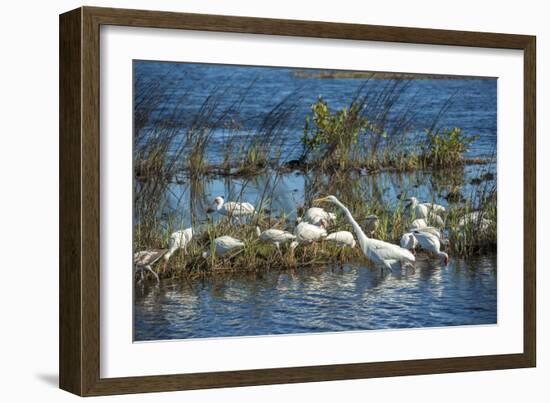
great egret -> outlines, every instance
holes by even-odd
[[[364,254],[374,263],[379,266],[382,266],[392,271],[392,267],[398,264],[402,268],[407,265],[415,265],[415,257],[411,252],[401,247],[390,243],[375,239],[368,238],[349,211],[336,197],[331,195],[326,197],[315,200],[314,202],[329,202],[334,204],[342,210],[348,221],[352,226],[360,246]]]
[[[168,249],[152,249],[140,251],[135,253],[133,257],[133,261],[135,268],[136,272],[140,270],[141,277],[139,281],[141,283],[144,278],[144,274],[145,270],[151,272],[159,284],[159,277],[157,273],[152,269],[152,265],[156,263],[160,258],[164,256]]]
[[[211,206],[207,209],[207,213],[211,213],[215,212],[222,215],[229,217],[234,217],[239,218],[253,215],[256,213],[255,209],[253,205],[247,202],[225,202],[223,196],[217,196],[214,200]]]
[[[422,249],[438,257],[443,260],[445,266],[447,266],[449,258],[445,252],[440,251],[440,241],[439,237],[429,233],[416,230],[413,233],[419,244]]]
[[[202,256],[205,258],[211,256],[211,252],[213,249],[215,257],[216,256],[222,257],[230,251],[237,248],[243,247],[245,246],[244,242],[230,236],[221,236],[213,240],[213,244],[209,250],[203,252]]]
[[[168,249],[166,253],[163,257],[164,262],[163,269],[163,273],[166,269],[167,265],[170,258],[178,249],[183,249],[186,253],[186,247],[191,241],[193,237],[193,228],[187,228],[187,229],[174,232],[170,235]]]
[[[328,223],[334,222],[336,219],[336,214],[328,212],[321,208],[317,207],[312,207],[307,210],[302,219],[302,221],[318,226],[321,226],[323,220]]]
[[[296,236],[291,233],[287,231],[276,229],[268,229],[262,232],[259,227],[256,227],[256,232],[258,236],[261,241],[268,242],[274,244],[279,252],[280,254],[280,243],[282,243],[296,239]]]

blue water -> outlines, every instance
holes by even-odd
[[[159,287],[147,283],[135,288],[134,323],[135,340],[151,340],[379,329],[488,324],[495,324],[497,319],[496,256],[491,255],[460,259],[452,257],[449,266],[444,269],[420,255],[415,273],[390,274],[368,267],[323,268],[285,273],[268,272],[251,276],[238,275],[191,282],[163,280]],[[393,80],[298,78],[290,68],[248,67],[135,61],[134,65],[135,93],[141,93],[153,84],[160,99],[151,103],[135,98],[135,110],[154,108],[141,134],[154,135],[156,126],[169,118],[183,135],[192,126],[196,116],[214,94],[216,105],[212,110],[209,123],[216,134],[206,150],[210,161],[220,161],[227,136],[236,141],[242,136],[261,136],[265,115],[282,102],[291,111],[279,133],[286,161],[299,155],[299,141],[310,106],[321,95],[333,109],[345,107],[361,91],[374,99],[393,85],[404,86],[387,119],[389,129],[398,117],[406,114],[413,141],[436,121],[438,128],[460,127],[468,135],[480,135],[467,152],[468,156],[494,156],[496,145],[497,83],[495,79],[442,80],[414,80],[397,83]],[[252,178],[210,176],[193,183],[183,175],[169,185],[161,213],[178,219],[166,232],[191,225],[198,226],[206,220],[205,210],[215,196],[224,195],[227,200],[243,200],[271,210],[274,215],[284,212],[292,221],[298,207],[308,203],[308,195],[315,194],[331,181],[331,177],[318,178],[299,172],[279,174],[268,172]],[[428,172],[395,173],[383,172],[373,175],[357,172],[350,175],[346,187],[355,189],[367,201],[376,199],[392,210],[399,194],[416,195],[419,199],[447,205],[446,192],[456,183],[445,176],[438,178]],[[495,169],[495,163],[474,165],[454,170],[466,199],[477,189],[469,181]],[[384,101],[370,110],[373,114],[383,109]],[[270,194],[268,205],[262,205],[265,194]],[[495,177],[481,185],[495,184]],[[449,107],[438,117],[447,102]]]
[[[198,111],[208,98],[214,96],[218,105],[213,115],[220,114],[231,106],[230,119],[239,123],[239,127],[243,134],[258,130],[261,126],[266,113],[282,102],[288,106],[292,106],[292,113],[285,121],[286,138],[288,154],[287,159],[295,158],[299,154],[298,143],[304,127],[304,120],[314,102],[321,96],[327,101],[332,110],[343,108],[358,94],[366,94],[373,101],[372,114],[381,113],[386,103],[378,99],[377,95],[388,92],[388,88],[396,84],[396,80],[297,78],[292,68],[282,68],[134,61],[135,93],[139,93],[151,83],[160,81],[165,91],[160,104],[156,106],[149,125],[145,130],[150,130],[165,118],[173,119],[174,110],[178,111],[178,118],[182,127],[190,127]],[[390,127],[392,119],[405,114],[410,119],[408,132],[421,134],[430,127],[447,103],[448,107],[437,121],[437,128],[447,128],[460,127],[466,135],[480,135],[468,151],[468,156],[489,156],[495,152],[497,124],[497,79],[466,79],[458,80],[434,79],[402,81],[402,93],[392,107],[387,120]],[[224,128],[228,123],[228,118],[217,122],[212,118],[214,126],[220,131],[219,136],[223,137]]]
[[[159,287],[143,285],[135,287],[135,341],[299,333],[309,333],[396,328],[412,328],[490,324],[496,323],[496,256],[486,256],[463,260],[452,260],[447,268],[438,267],[434,262],[420,257],[414,273],[390,274],[366,268],[350,267],[277,273],[270,272],[251,276],[237,276],[232,278],[212,279],[194,283],[163,281]]]

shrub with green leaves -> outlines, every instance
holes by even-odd
[[[460,165],[464,163],[463,157],[471,143],[477,139],[478,135],[470,136],[464,135],[459,127],[451,129],[445,129],[433,132],[429,131],[426,132],[427,136],[424,152],[424,158],[427,163],[433,167],[446,167]]]
[[[311,115],[306,116],[305,126],[302,138],[302,143],[304,151],[304,155],[313,154],[315,160],[319,160],[331,165],[335,165],[344,169],[358,152],[357,144],[360,136],[369,126],[369,122],[361,113],[363,108],[363,104],[359,102],[353,102],[349,107],[345,107],[332,113],[327,103],[322,97],[319,97],[316,103],[311,106]]]

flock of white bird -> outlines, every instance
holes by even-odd
[[[420,203],[414,196],[406,200],[406,208],[411,217],[416,218],[412,222],[407,233],[403,234],[399,245],[377,239],[372,237],[378,226],[378,218],[372,215],[365,218],[366,232],[360,226],[345,205],[333,195],[314,200],[313,204],[329,203],[338,207],[352,227],[354,234],[348,231],[341,231],[328,233],[327,229],[337,218],[336,214],[319,207],[310,207],[300,219],[299,217],[293,232],[272,228],[263,231],[256,226],[257,237],[260,241],[273,244],[282,256],[280,245],[289,241],[292,252],[299,246],[307,249],[310,245],[317,249],[317,243],[322,240],[334,243],[341,247],[340,259],[342,259],[344,247],[354,248],[358,243],[364,255],[376,265],[391,271],[397,268],[415,267],[415,249],[420,248],[435,258],[439,258],[444,265],[448,264],[449,255],[441,250],[441,245],[446,243],[439,228],[443,227],[442,215],[446,212],[445,207],[437,204],[429,203]],[[151,272],[158,282],[158,275],[151,266],[162,258],[164,262],[161,271],[165,270],[171,256],[179,249],[186,251],[187,246],[193,238],[194,233],[192,227],[172,233],[169,239],[168,249],[154,249],[137,252],[134,256],[134,265],[142,280],[146,271]],[[225,202],[223,197],[218,196],[206,212],[239,219],[253,216],[257,212],[252,204],[244,202]],[[214,255],[220,257],[245,246],[244,242],[231,236],[225,235],[214,239],[209,248],[201,254],[205,258]],[[476,220],[483,227],[488,227],[492,222],[480,216],[478,211],[463,216],[458,225],[463,226]],[[432,222],[435,226],[427,225]]]

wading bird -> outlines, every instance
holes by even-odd
[[[233,217],[237,218],[246,217],[253,215],[256,213],[255,209],[253,205],[247,202],[225,202],[223,196],[217,196],[214,200],[212,204],[206,211],[208,213],[217,213],[231,218]]]
[[[160,258],[164,256],[168,249],[150,249],[152,250],[147,250],[136,252],[133,257],[133,262],[135,267],[135,271],[140,273],[140,278],[139,283],[141,283],[144,279],[145,270],[151,272],[159,284],[159,277],[157,273],[152,269],[152,265],[156,263]]]
[[[447,266],[449,258],[445,252],[440,251],[440,238],[432,234],[420,231],[414,231],[413,233],[419,244],[420,248],[439,258],[443,261],[444,265]]]
[[[329,196],[313,201],[316,202],[329,202],[334,204],[342,210],[348,221],[352,226],[360,246],[364,254],[375,264],[383,267],[392,271],[393,266],[399,265],[400,269],[406,266],[414,266],[415,262],[415,257],[411,252],[397,245],[375,239],[368,238],[351,214],[349,210],[334,196]]]
[[[312,207],[307,210],[302,219],[304,222],[318,226],[321,226],[321,221],[324,220],[326,224],[333,223],[336,219],[336,214],[328,212],[321,208],[317,207]]]
[[[296,248],[299,244],[304,245],[304,251],[307,250],[307,245],[314,244],[315,249],[316,242],[326,237],[327,236],[327,232],[325,228],[326,224],[326,220],[322,219],[319,224],[320,226],[315,225],[302,221],[295,227],[294,234],[296,236],[296,240],[292,242],[290,246],[292,251]]]
[[[418,242],[413,233],[409,232],[404,234],[403,234],[400,240],[400,246],[405,249],[406,249],[410,250],[414,255],[415,248],[418,246]]]
[[[187,228],[187,229],[174,232],[170,235],[168,249],[166,253],[163,257],[164,263],[163,268],[163,272],[165,271],[169,260],[172,255],[179,249],[183,249],[184,253],[188,252],[186,249],[188,244],[190,243],[193,237],[193,228]]]
[[[340,231],[332,233],[327,235],[326,240],[336,243],[337,245],[341,247],[340,253],[339,255],[340,265],[343,265],[343,254],[346,247],[354,248],[356,246],[356,242],[352,233],[348,231]]]
[[[413,221],[409,227],[409,231],[413,231],[419,229],[427,227],[428,225],[425,219],[421,218],[418,218],[414,220]]]
[[[356,246],[356,242],[352,233],[348,231],[337,231],[339,232],[334,232],[327,235],[326,240],[334,242],[339,246],[344,247],[349,246],[347,247],[353,248]]]
[[[405,207],[409,212],[414,212],[415,219],[416,218],[424,219],[427,223],[432,223],[439,227],[443,227],[444,225],[443,219],[439,215],[446,212],[445,207],[441,205],[433,203],[419,203],[416,197],[411,197],[405,200],[407,203]]]
[[[484,213],[480,211],[475,211],[466,214],[460,218],[458,222],[458,226],[462,228],[467,227],[473,227],[480,231],[484,232],[488,230],[490,226],[494,223],[493,221],[484,217]]]
[[[296,239],[296,236],[291,233],[287,231],[276,229],[268,229],[262,232],[259,227],[256,227],[256,232],[258,236],[261,241],[268,242],[274,244],[279,252],[281,254],[280,247],[280,243],[282,243]]]
[[[214,255],[217,256],[222,257],[230,251],[237,248],[243,247],[245,246],[244,242],[230,236],[221,236],[213,240],[213,244],[209,250],[203,252],[202,256],[205,258],[210,257],[213,249]]]

